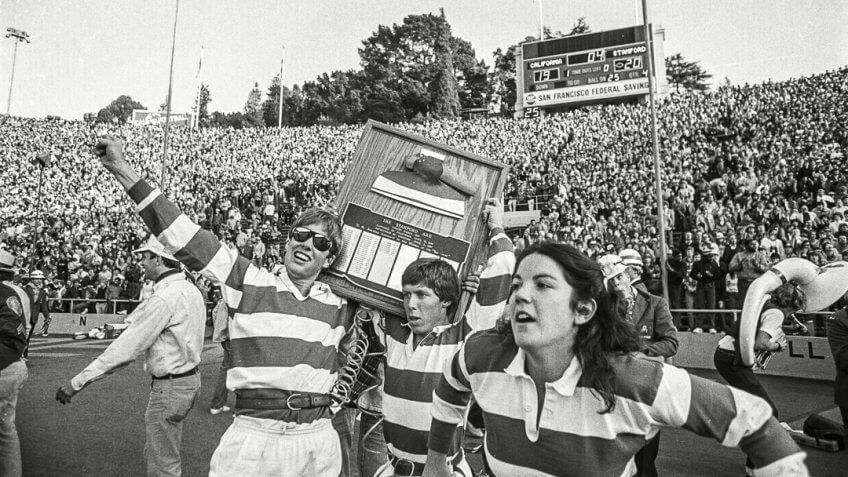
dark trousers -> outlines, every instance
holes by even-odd
[[[734,321],[734,315],[730,314],[722,314],[717,317],[717,324],[719,328],[719,331],[730,334]],[[739,296],[738,292],[725,292],[725,298],[724,309],[731,310],[742,308],[739,302]]]
[[[675,284],[669,283],[668,286],[669,300],[669,304],[671,309],[678,309],[682,308],[681,288],[681,284]]]
[[[739,278],[738,281],[738,301],[740,305],[743,303],[747,293],[747,291],[753,281],[754,280],[750,280]]]
[[[756,377],[752,369],[737,362],[734,352],[718,348],[715,352],[714,357],[714,362],[716,369],[729,385],[750,393],[765,399],[772,408],[774,417],[778,418],[778,412],[775,404]]]
[[[717,348],[714,355],[714,363],[717,370],[722,377],[732,386],[762,398],[766,400],[773,410],[773,416],[778,419],[778,412],[776,406],[766,391],[757,379],[751,368],[746,367],[736,360],[735,352]],[[746,467],[753,468],[753,464],[749,457],[746,461]]]
[[[716,293],[714,283],[699,283],[695,292],[695,308],[700,310],[711,309],[715,309],[716,305]],[[696,325],[706,330],[711,328],[715,328],[715,318],[713,313],[697,313],[695,321]]]
[[[660,437],[659,431],[654,437],[647,442],[645,446],[636,453],[634,459],[637,469],[637,477],[657,477],[658,473],[656,468],[655,461],[658,454]]]

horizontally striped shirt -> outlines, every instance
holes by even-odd
[[[227,387],[242,397],[276,397],[277,390],[329,393],[336,381],[338,366],[337,353],[339,344],[351,322],[346,300],[335,295],[326,284],[315,282],[307,295],[303,296],[285,273],[275,275],[255,265],[219,241],[216,236],[195,224],[160,192],[141,180],[127,192],[137,204],[137,211],[147,226],[168,251],[191,270],[198,271],[220,285],[223,297],[232,314],[229,329],[233,367],[227,371]],[[237,414],[299,422],[309,422],[320,417],[330,417],[326,407],[300,411],[237,409]]]
[[[525,355],[511,337],[489,330],[473,334],[447,366],[434,397],[429,448],[442,453],[449,451],[455,426],[462,421],[466,403],[472,393],[482,409],[486,429],[485,450],[488,463],[495,475],[524,475],[626,476],[635,475],[634,454],[664,426],[681,427],[703,436],[712,437],[727,447],[740,446],[759,470],[797,472],[780,475],[807,475],[803,462],[805,456],[771,415],[771,407],[762,399],[737,389],[690,375],[681,369],[652,360],[640,354],[621,355],[613,359],[615,409],[609,413],[599,414],[606,406],[583,379],[579,361],[574,357],[561,379],[545,385],[545,394],[540,415],[535,384],[525,371]]]
[[[455,354],[464,340],[472,331],[486,327],[491,327],[497,317],[501,315],[509,292],[509,286],[515,262],[512,243],[504,233],[496,233],[489,241],[488,258],[486,267],[481,274],[479,292],[463,318],[454,323],[435,327],[432,332],[422,339],[417,347],[413,347],[413,334],[405,322],[397,318],[385,319],[381,327],[377,327],[385,342],[386,348],[386,364],[382,407],[384,416],[383,430],[389,451],[397,458],[424,464],[426,460],[428,434],[430,426],[430,408],[434,391],[441,377],[444,366]],[[459,448],[453,445],[453,452]]]

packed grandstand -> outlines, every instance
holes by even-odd
[[[736,252],[754,239],[758,255],[770,263],[797,255],[819,264],[848,258],[848,182],[846,174],[848,67],[808,77],[753,85],[724,85],[711,92],[673,94],[659,103],[658,118],[670,248],[669,281],[672,308],[739,308],[737,278],[728,268]],[[632,247],[642,255],[647,286],[658,293],[660,272],[648,114],[644,105],[622,104],[591,107],[536,119],[487,118],[398,124],[402,128],[512,166],[504,197],[509,210],[541,209],[542,219],[512,233],[518,247],[538,239],[570,242],[591,256]],[[23,271],[41,269],[47,276],[53,298],[137,299],[145,291],[141,272],[130,252],[146,238],[143,227],[116,182],[104,177],[98,161],[89,152],[96,136],[108,130],[85,122],[9,117],[0,127],[0,189],[5,197],[0,206],[0,246],[15,254]],[[166,191],[193,219],[251,259],[268,267],[277,262],[287,225],[306,206],[331,204],[363,128],[358,125],[272,129],[172,129]],[[162,127],[125,125],[108,128],[126,139],[129,159],[153,182],[159,182]],[[43,153],[51,153],[54,163],[44,170],[40,219],[34,221],[39,170],[30,160]],[[708,279],[693,272],[702,252],[716,254],[722,275]]]

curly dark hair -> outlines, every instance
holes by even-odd
[[[789,308],[794,311],[803,310],[806,306],[807,301],[805,292],[794,283],[794,282],[790,281],[785,283],[770,293],[771,297],[770,300],[773,305],[780,308]]]
[[[640,339],[636,330],[625,318],[625,303],[619,293],[605,287],[600,265],[587,257],[574,247],[566,244],[551,242],[543,242],[528,247],[517,258],[516,271],[525,257],[536,254],[548,257],[558,264],[565,280],[573,289],[570,306],[573,310],[578,303],[593,300],[597,303],[597,309],[593,317],[586,323],[577,327],[577,333],[574,342],[574,352],[582,368],[582,380],[603,400],[605,407],[600,414],[612,412],[615,407],[614,391],[616,375],[611,361],[615,356],[640,351]],[[506,311],[498,321],[496,326],[499,333],[514,339],[511,323]]]

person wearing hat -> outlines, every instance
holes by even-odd
[[[277,275],[255,265],[219,240],[213,233],[195,224],[160,191],[141,178],[124,156],[122,140],[104,135],[93,148],[107,172],[111,173],[137,205],[136,210],[150,231],[165,243],[190,270],[199,272],[221,287],[226,306],[237,311],[228,323],[233,365],[227,372],[227,388],[235,392],[235,419],[221,438],[210,462],[210,475],[297,475],[338,476],[341,471],[341,441],[331,422],[335,401],[331,393],[338,378],[338,348],[352,322],[352,314],[346,300],[335,294],[329,286],[317,280],[320,274],[329,268],[341,251],[342,234],[339,216],[329,209],[312,208],[301,213],[292,223],[285,246],[284,269]],[[256,448],[263,450],[262,460],[256,459]]]
[[[0,474],[4,476],[22,476],[20,443],[15,424],[15,411],[19,390],[28,376],[27,368],[23,355],[26,345],[29,304],[27,293],[10,283],[16,272],[14,268],[15,256],[0,248],[0,411]]]
[[[155,282],[152,296],[140,304],[126,320],[131,323],[108,348],[82,371],[57,390],[56,399],[63,404],[69,403],[74,395],[90,384],[132,361],[140,354],[145,354],[145,368],[152,376],[151,389],[145,415],[146,440],[144,451],[148,475],[181,475],[180,446],[184,419],[192,408],[200,390],[200,377],[199,370],[205,330],[205,304],[199,291],[181,271],[179,263],[152,234],[147,242],[133,253],[139,255],[145,276]]]
[[[715,244],[703,243],[700,252],[700,260],[694,263],[690,272],[690,277],[696,281],[697,285],[695,292],[695,308],[699,310],[711,310],[716,308],[716,283],[721,274],[720,267],[716,260],[718,248]],[[707,330],[711,333],[716,333],[714,313],[699,313],[695,315],[701,319],[692,332],[699,333]],[[730,331],[725,328],[725,332]]]
[[[599,259],[605,282],[612,283],[613,287],[623,295],[627,304],[626,319],[633,324],[641,337],[640,350],[643,354],[661,361],[666,361],[677,353],[678,347],[677,333],[667,301],[662,297],[654,295],[633,285],[627,266],[619,255],[609,254]],[[659,446],[659,432],[634,456],[639,476],[657,476],[655,461]]]
[[[645,292],[648,291],[647,286],[643,283],[642,278],[644,267],[641,255],[637,250],[630,248],[622,249],[618,255],[621,259],[623,264],[626,268],[626,273],[631,285]],[[610,250],[608,253],[612,253]]]
[[[29,274],[29,281],[24,287],[30,298],[30,325],[27,340],[27,346],[29,345],[31,338],[35,331],[40,313],[44,315],[44,320],[41,331],[41,335],[46,338],[49,334],[48,331],[51,319],[48,303],[47,291],[44,287],[44,282],[45,276],[41,270],[35,270]],[[24,356],[28,356],[28,350],[25,350]]]

